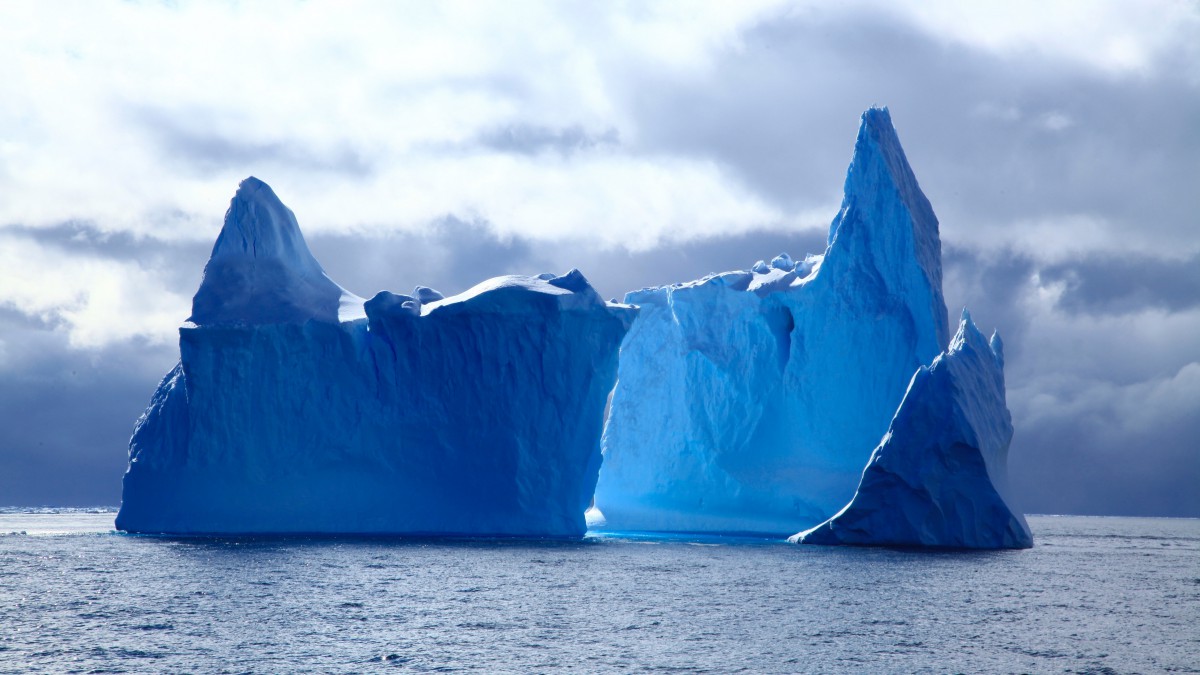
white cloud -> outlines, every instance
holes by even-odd
[[[595,130],[615,129],[632,139],[637,127],[613,96],[613,79],[626,67],[666,68],[679,73],[703,68],[712,49],[734,42],[739,28],[764,10],[758,5],[715,3],[707,13],[690,4],[666,4],[624,13],[582,6],[576,14],[557,4],[465,3],[367,3],[351,8],[338,3],[270,3],[74,4],[68,7],[6,6],[0,18],[0,124],[7,131],[0,149],[0,190],[21,197],[0,203],[0,223],[39,225],[84,218],[103,228],[174,238],[195,237],[194,217],[219,213],[238,180],[253,172],[282,185],[304,185],[309,222],[318,227],[422,227],[430,218],[471,209],[503,228],[551,238],[580,218],[564,218],[565,201],[576,195],[589,219],[575,234],[637,232],[650,240],[669,239],[682,221],[693,223],[700,237],[735,220],[748,228],[778,217],[706,160],[637,157],[626,151],[596,157],[518,161],[469,143],[484,131],[516,123]],[[371,180],[296,163],[297,155],[324,157],[347,151],[369,165]],[[205,143],[216,144],[217,166],[195,170]]]
[[[142,266],[135,262],[121,262],[50,249],[23,237],[0,234],[0,269],[4,270],[0,283],[0,304],[58,325],[68,333],[70,346],[78,348],[95,348],[135,338],[142,338],[154,343],[164,343],[174,339],[179,324],[186,317],[189,299],[167,290],[159,272]]]
[[[1057,58],[1077,58],[1115,70],[1143,68],[1164,45],[1195,28],[1197,12],[1186,3],[1161,0],[1151,9],[1110,2],[1031,4],[1022,11],[1009,3],[857,3],[835,11],[817,2],[753,2],[564,5],[559,3],[279,2],[5,4],[0,10],[0,163],[0,224],[42,225],[83,218],[106,230],[125,230],[167,238],[201,238],[196,218],[211,223],[240,179],[249,174],[305,191],[301,217],[316,228],[419,228],[432,216],[473,211],[504,230],[554,238],[570,227],[576,237],[615,237],[636,229],[634,245],[792,220],[796,215],[773,212],[711,159],[640,155],[636,96],[623,85],[629,72],[657,70],[676,80],[703,79],[717,56],[740,50],[742,30],[767,17],[818,11],[888,13],[943,38],[1002,53],[1038,48]],[[482,132],[512,124],[617,132],[624,143],[605,154],[519,161],[472,143]],[[1060,130],[1072,122],[1061,113],[1046,113],[1045,128]],[[339,172],[337,158],[355,157],[358,172]],[[564,217],[572,197],[580,202],[572,217]],[[992,112],[1006,117],[1017,110],[1010,106]]]
[[[301,186],[294,198],[281,189],[280,196],[293,205],[303,223],[314,223],[313,231],[354,229],[379,233],[389,229],[415,230],[442,216],[452,215],[464,220],[487,220],[500,236],[519,235],[542,241],[574,239],[641,250],[666,242],[742,232],[791,218],[750,192],[713,162],[664,158],[654,161],[610,153],[573,159],[549,155],[531,157],[493,154],[454,158],[428,158],[418,167],[394,167],[364,183],[340,183],[322,193],[320,185]],[[344,212],[343,204],[359,204],[353,215]],[[457,197],[452,203],[445,198],[449,192]]]
[[[931,34],[950,42],[957,42],[1003,55],[1033,55],[1041,58],[1068,59],[1110,74],[1144,73],[1168,49],[1184,44],[1196,55],[1196,43],[1200,38],[1200,14],[1195,3],[1188,0],[1146,0],[1136,3],[1113,0],[974,0],[970,3],[951,0],[914,0],[903,4],[902,12]],[[1194,77],[1200,76],[1200,64],[1193,61],[1190,65]]]

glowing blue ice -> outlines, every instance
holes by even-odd
[[[915,371],[942,351],[949,337],[942,287],[938,222],[907,162],[886,109],[871,109],[864,114],[845,184],[843,205],[831,225],[826,252],[797,264],[785,254],[745,272],[727,272],[689,283],[631,292],[624,299],[643,308],[622,347],[619,374],[603,442],[604,456],[595,503],[614,530],[749,532],[786,535],[825,520],[851,499],[866,460],[886,429]]]

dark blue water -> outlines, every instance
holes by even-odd
[[[604,537],[575,542],[304,540],[215,541],[150,538],[110,533],[113,515],[0,513],[0,532],[27,532],[0,537],[0,672],[330,672],[334,673],[416,671],[545,672],[1028,672],[1049,673],[1200,672],[1200,520],[1031,517],[1037,543],[1033,550],[989,553],[934,553],[873,549],[830,549],[746,540]]]

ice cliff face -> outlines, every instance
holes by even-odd
[[[784,535],[825,520],[850,499],[871,450],[883,435],[914,371],[940,353],[948,341],[947,314],[942,294],[939,225],[907,162],[886,109],[872,109],[864,113],[845,184],[843,205],[831,225],[827,251],[798,263],[784,255],[744,272],[728,272],[688,283],[627,293],[626,300],[643,308],[622,347],[619,374],[603,442],[604,458],[595,500],[612,530],[747,532]]]
[[[603,302],[581,274],[498,277],[450,299],[421,286],[410,295],[381,292],[365,304],[329,279],[306,246],[293,215],[264,183],[252,178],[243,183],[233,201],[194,301],[191,319],[180,331],[180,363],[163,380],[133,434],[117,528],[125,531],[175,533],[403,533],[554,536],[582,536],[600,462],[599,441],[605,405],[615,379],[618,347],[637,310]]]
[[[916,372],[884,438],[871,455],[853,500],[829,521],[792,537],[792,541],[809,544],[893,545],[965,548],[1031,548],[1032,536],[1023,516],[1009,505],[1004,493],[1007,489],[1007,453],[1013,430],[1005,401],[1002,348],[997,334],[989,345],[965,311],[960,326],[947,351]]]

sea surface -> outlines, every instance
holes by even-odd
[[[960,552],[806,547],[753,539],[603,535],[576,541],[313,539],[179,539],[115,534],[112,512],[0,510],[0,673],[139,673],[612,672],[821,673],[1012,672],[1057,673],[1200,672],[1200,520],[1063,517],[1030,517],[1037,545],[1026,551]]]

